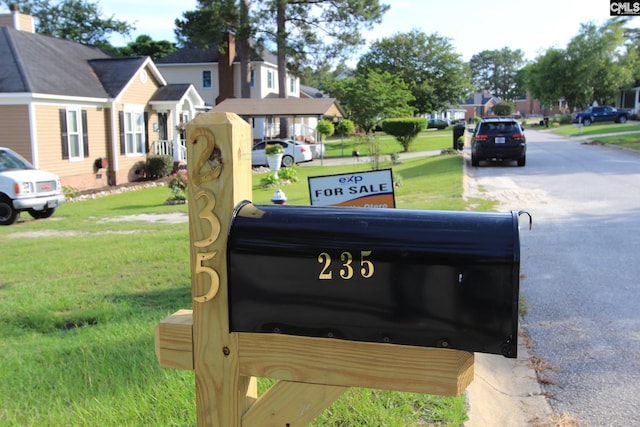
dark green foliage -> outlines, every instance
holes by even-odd
[[[348,119],[344,119],[338,123],[335,130],[338,134],[343,135],[350,135],[354,133],[355,131],[355,127],[354,122]]]
[[[94,3],[86,0],[61,0],[53,3],[48,0],[22,0],[20,4],[20,12],[29,14],[36,18],[36,32],[86,44],[98,45],[102,47],[110,47],[108,40],[111,34],[128,35],[135,27],[124,21],[117,20],[112,17],[104,18],[98,1]]]
[[[515,108],[513,104],[509,102],[505,101],[503,101],[496,104],[493,108],[494,114],[498,116],[509,116],[513,113]]]
[[[168,155],[151,155],[147,157],[145,168],[147,174],[147,178],[155,179],[164,177],[169,175],[173,170],[174,166],[174,162],[172,157]]]
[[[423,115],[444,109],[465,99],[471,92],[468,67],[447,38],[441,37],[436,34],[428,35],[420,31],[413,30],[406,33],[398,33],[390,37],[375,41],[371,46],[369,52],[363,55],[358,62],[357,69],[358,73],[368,73],[374,69],[379,73],[387,72],[400,77],[414,97],[408,103],[418,115]]]
[[[175,44],[165,40],[160,41],[156,41],[147,35],[139,35],[135,41],[128,44],[124,47],[119,49],[119,53],[124,57],[135,56],[148,56],[154,59],[158,59],[164,57],[177,50],[177,48]]]
[[[325,139],[325,138],[334,134],[335,128],[334,124],[330,121],[325,119],[326,120],[321,120],[318,124],[316,129],[319,135],[321,140]]]
[[[395,137],[398,142],[403,146],[403,151],[406,152],[409,150],[409,146],[411,142],[421,131],[425,129],[427,122],[427,120],[423,118],[415,118],[403,118],[387,119],[382,121],[381,125],[384,132]]]

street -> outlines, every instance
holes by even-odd
[[[640,153],[603,146],[583,144],[579,140],[556,136],[547,131],[527,130],[527,167],[517,167],[514,163],[485,165],[472,169],[467,158],[466,170],[471,184],[481,196],[499,200],[499,211],[526,210],[533,216],[533,228],[528,230],[528,218],[521,216],[521,290],[527,310],[522,327],[534,343],[532,353],[543,361],[540,373],[542,387],[555,414],[568,416],[578,421],[580,426],[605,426],[640,425],[640,278]]]

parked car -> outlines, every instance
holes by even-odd
[[[300,163],[310,161],[313,159],[312,149],[308,143],[286,139],[270,139],[268,140],[264,140],[253,146],[252,153],[252,166],[267,166],[267,161],[265,151],[266,145],[279,144],[283,146],[284,152],[282,160],[282,166],[285,167],[293,165],[295,163]]]
[[[18,219],[20,212],[26,211],[35,219],[47,218],[53,215],[54,211],[65,199],[59,177],[51,173],[35,169],[28,161],[13,151],[7,148],[0,147],[0,225],[11,225]]]
[[[471,160],[472,166],[479,166],[479,162],[483,160],[516,160],[518,166],[525,166],[526,162],[526,139],[522,128],[517,120],[513,118],[501,117],[483,118],[475,128],[471,143]]]
[[[434,128],[439,130],[447,128],[449,126],[449,122],[443,119],[437,118],[433,118],[435,119],[430,119],[428,120],[427,129],[429,129]]]
[[[585,126],[589,126],[591,123],[598,122],[605,122],[626,123],[629,117],[629,111],[619,110],[613,107],[607,106],[593,106],[584,111],[574,114],[573,121],[575,123],[580,123]]]
[[[325,145],[326,144],[318,142],[320,143],[309,144],[312,152],[312,156],[314,159],[323,157],[325,152]]]

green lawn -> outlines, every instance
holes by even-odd
[[[154,352],[154,329],[157,323],[178,309],[191,308],[188,223],[143,222],[138,216],[187,212],[185,205],[164,206],[163,202],[171,195],[167,188],[160,186],[85,201],[64,203],[51,219],[35,221],[26,216],[14,226],[0,227],[2,262],[0,266],[0,424],[4,426],[46,425],[85,426],[173,426],[195,425],[195,389],[193,372],[159,368]],[[375,426],[461,425],[467,416],[463,397],[445,398],[423,395],[353,388],[316,419],[316,425]],[[468,202],[485,210],[493,208],[490,202],[462,200],[462,158],[458,154],[412,159],[392,167],[394,178],[401,177],[401,186],[395,191],[398,207],[422,209],[465,209]],[[291,204],[309,204],[307,177],[355,171],[354,166],[297,168],[300,181],[284,187]],[[254,174],[254,202],[268,204],[275,188],[261,188],[259,183],[264,174]],[[261,390],[271,382],[259,379]]]
[[[637,150],[640,150],[640,124],[636,121],[630,121],[624,124],[609,123],[593,124],[587,127],[579,127],[575,124],[569,125],[565,125],[553,130],[553,132],[561,135],[577,137],[582,136],[586,136],[591,141],[597,143],[614,145]],[[634,133],[626,133],[628,132],[636,132]]]

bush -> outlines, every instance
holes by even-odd
[[[494,106],[493,109],[494,114],[498,116],[509,116],[514,113],[515,108],[513,104],[509,102],[505,101],[501,101]]]
[[[174,164],[172,156],[166,155],[149,155],[146,160],[145,171],[146,169],[147,178],[154,179],[161,178],[167,176],[173,172]]]
[[[427,120],[423,118],[416,118],[412,117],[410,118],[396,118],[383,120],[381,124],[384,132],[395,137],[398,142],[403,146],[404,152],[408,152],[411,141],[427,126]]]
[[[279,181],[275,176],[273,172],[268,172],[263,179],[262,177],[260,181],[262,187],[266,187],[266,188],[278,186]]]
[[[316,128],[317,131],[320,136],[320,140],[322,140],[329,136],[333,135],[335,130],[334,124],[330,121],[325,119],[320,121],[319,121]]]
[[[289,167],[285,167],[280,169],[278,173],[278,178],[283,180],[287,180],[292,183],[298,182],[298,176],[295,167],[291,166]]]
[[[169,200],[174,201],[185,201],[187,198],[187,191],[188,183],[187,172],[184,170],[180,170],[173,174],[167,185],[170,190],[172,195]]]
[[[354,133],[355,131],[355,127],[354,122],[348,119],[344,119],[338,123],[335,130],[341,135],[350,135]]]

